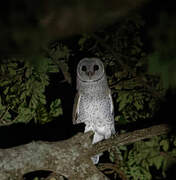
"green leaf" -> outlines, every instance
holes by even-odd
[[[4,81],[0,81],[0,86],[2,87],[8,85],[10,83],[10,79],[9,81],[3,80]]]
[[[127,102],[128,98],[128,93],[122,93],[119,95],[119,99],[118,97],[117,102],[119,102],[119,111],[120,111],[126,106],[128,101]]]
[[[172,155],[176,157],[176,149],[175,147],[172,151]]]
[[[4,121],[8,122],[12,120],[12,118],[11,114],[7,111],[4,116],[3,119]]]
[[[58,117],[56,116],[62,115],[63,111],[62,113],[61,102],[61,100],[59,99],[57,99],[53,101],[52,102],[50,106],[50,110],[49,114],[53,117]]]
[[[36,115],[34,117],[34,121],[37,123],[38,122],[42,124],[44,124],[52,120],[51,119],[49,116],[49,112],[48,114],[46,107],[44,105],[40,105],[40,107],[39,105],[36,111]]]
[[[16,70],[15,70],[11,68],[9,68],[9,72],[11,76],[15,76],[16,74]]]
[[[110,152],[109,154],[109,158],[111,162],[114,162],[114,153]]]
[[[4,95],[8,95],[7,94],[9,90],[9,86],[7,87],[6,87],[4,91],[3,90]]]
[[[153,163],[155,166],[158,171],[162,166],[162,164],[164,160],[163,156],[159,155],[160,156],[155,157],[152,159]]]
[[[164,139],[164,140],[161,141],[160,144],[165,152],[168,151],[169,147],[169,141]]]
[[[53,64],[54,65],[49,65],[48,70],[49,73],[58,73],[59,71],[59,70],[58,66]]]
[[[143,105],[136,100],[135,102],[134,100],[134,106],[135,106],[137,110],[139,110],[143,109]]]
[[[126,151],[127,150],[127,146],[119,146],[119,150]]]
[[[29,108],[23,107],[19,107],[18,112],[17,118],[16,116],[14,123],[15,122],[19,122],[17,123],[21,122],[26,123],[30,121],[33,117],[33,113]]]

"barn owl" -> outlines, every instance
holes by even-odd
[[[77,93],[75,99],[73,110],[73,124],[85,123],[85,131],[83,132],[93,131],[94,133],[92,144],[96,143],[104,139],[108,139],[111,135],[115,133],[114,118],[114,114],[113,103],[110,89],[109,89],[105,72],[103,63],[100,59],[96,58],[84,58],[78,63],[77,70]],[[99,161],[99,156],[102,154],[98,154],[91,158],[94,164],[97,164]]]

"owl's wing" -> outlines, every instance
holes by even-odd
[[[81,123],[77,121],[79,112],[79,110],[80,96],[78,92],[77,91],[74,101],[73,109],[72,120],[73,124],[76,124]]]
[[[114,107],[112,98],[111,94],[111,90],[109,88],[108,91],[108,95],[110,102],[110,107],[111,113],[114,117]]]
[[[110,104],[110,108],[113,119],[113,124],[111,128],[111,132],[109,133],[110,134],[106,133],[105,138],[106,139],[110,137],[110,135],[115,134],[116,133],[114,121],[114,107],[112,98],[111,94],[111,90],[109,88],[109,94]]]

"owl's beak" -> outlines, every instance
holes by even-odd
[[[87,73],[89,77],[90,80],[91,78],[93,74],[94,73],[90,71],[88,72]]]

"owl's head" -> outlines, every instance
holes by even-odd
[[[97,58],[85,58],[83,59],[79,62],[79,63],[77,67],[77,78],[81,79],[80,80],[85,82],[87,81],[91,82],[89,81],[96,81],[102,78],[105,74],[104,70],[104,66],[102,62],[102,61]]]

